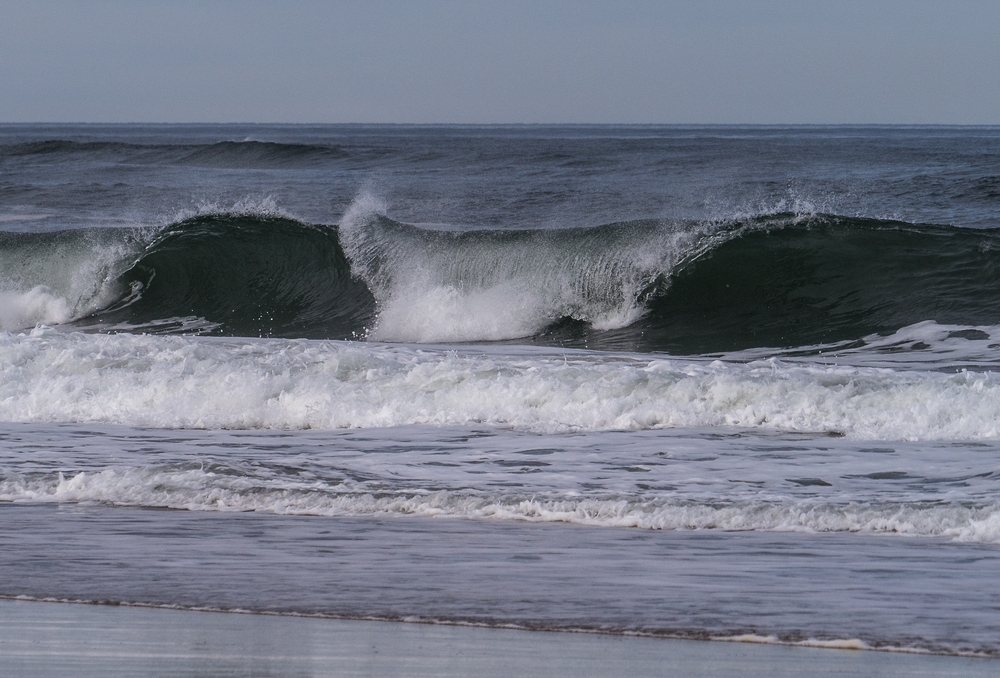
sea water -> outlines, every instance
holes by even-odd
[[[1000,128],[804,127],[96,126],[4,125],[0,135],[0,596],[760,641],[990,655],[1000,654],[1000,500],[1000,352]]]

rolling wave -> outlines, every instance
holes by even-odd
[[[109,228],[38,234],[0,233],[0,329],[15,330],[48,323],[100,331],[191,332],[225,335],[384,340],[410,342],[515,341],[602,349],[708,353],[768,347],[804,347],[888,334],[926,320],[957,327],[1000,325],[1000,230],[971,229],[829,215],[778,214],[725,223],[692,223],[645,220],[574,229],[448,231],[421,228],[391,220],[378,203],[358,201],[338,226],[312,225],[274,214],[228,213],[193,216],[156,232]]]
[[[673,273],[668,288],[649,303],[649,313],[639,325],[644,346],[686,352],[737,350],[754,346],[799,346],[855,339],[876,333],[887,334],[927,319],[948,325],[990,326],[1000,321],[1000,232],[833,216],[815,216],[786,226],[766,220],[742,231]]]

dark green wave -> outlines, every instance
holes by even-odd
[[[292,219],[272,217],[212,215],[186,220],[160,233],[118,281],[119,299],[104,309],[76,323],[89,328],[135,326],[154,331],[160,326],[170,332],[183,329],[185,324],[158,322],[175,318],[196,318],[207,321],[197,326],[223,335],[329,338],[356,338],[373,321],[374,301],[366,286],[351,276],[350,267],[339,244],[336,228],[306,225]]]
[[[645,314],[626,328],[598,331],[581,319],[583,312],[553,313],[543,331],[518,341],[606,349],[706,353],[767,346],[794,347],[856,339],[875,333],[887,333],[923,320],[966,326],[1000,325],[1000,231],[823,215],[803,218],[785,214],[719,226],[696,243],[674,269],[638,276],[631,292]],[[362,337],[376,323],[378,287],[388,285],[385,261],[376,257],[368,262],[369,273],[348,264],[337,227],[308,225],[288,218],[245,215],[209,215],[186,220],[159,232],[116,277],[112,304],[73,322],[78,327],[91,330],[198,331],[227,335],[346,339]],[[557,275],[538,275],[537,280],[575,285],[577,297],[597,305],[618,304],[624,289],[619,279],[602,281],[605,269],[587,268],[586,252],[598,253],[610,276],[620,274],[623,258],[645,242],[662,243],[665,225],[647,221],[563,231],[482,231],[466,233],[427,231],[379,217],[381,230],[363,243],[371,252],[432,250],[451,263],[448,273],[473,286],[492,264],[499,270],[532,277],[549,260],[535,256],[542,246],[578,253],[559,259]],[[29,253],[25,239],[53,240],[54,234],[19,234],[0,243]],[[530,250],[536,258],[516,265],[502,259]]]
[[[927,319],[943,324],[975,326],[1000,324],[1000,232],[834,216],[818,216],[780,227],[769,227],[768,220],[741,229],[738,234],[679,268],[650,303],[647,316],[626,329],[601,333],[578,327],[570,343],[688,353],[716,352],[766,346],[791,347],[856,339],[875,333],[887,333]]]

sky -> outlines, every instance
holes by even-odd
[[[280,1],[232,0],[0,0],[0,122],[131,122],[776,124],[1000,124],[1000,3],[996,0],[614,0],[453,1],[449,0]]]

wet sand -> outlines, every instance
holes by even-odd
[[[22,678],[72,675],[77,677],[312,676],[525,676],[586,678],[592,676],[659,676],[731,678],[811,676],[962,677],[995,676],[1000,668],[998,660],[850,650],[836,650],[734,642],[706,642],[592,634],[541,632],[408,623],[338,620],[268,615],[203,612],[149,608],[3,600],[0,606],[0,676]]]

